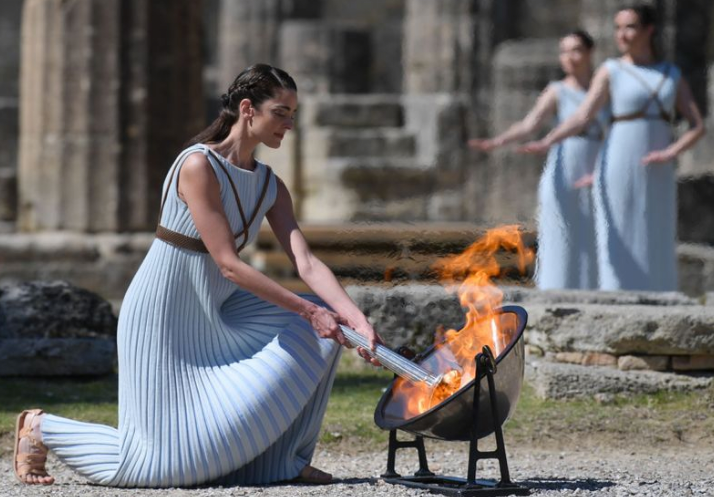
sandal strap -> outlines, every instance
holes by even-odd
[[[29,453],[31,454],[23,453],[18,455],[16,460],[17,464],[24,464],[28,465],[39,464],[44,464],[47,459],[47,452],[43,453]]]

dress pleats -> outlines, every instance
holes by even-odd
[[[320,338],[303,318],[261,299],[225,279],[209,254],[189,251],[156,238],[128,290],[119,317],[118,342],[119,368],[119,429],[47,415],[42,426],[44,441],[59,459],[95,484],[123,487],[183,487],[204,484],[262,484],[295,477],[312,458],[341,350],[334,341]],[[231,175],[247,218],[251,218],[267,176],[267,167],[258,161],[254,171],[239,169],[203,145],[196,145],[181,153],[172,167],[177,173],[163,185],[168,192],[160,223],[167,228],[190,237],[199,238],[186,204],[177,195],[178,171],[190,153],[202,153],[207,157],[219,181],[223,205],[232,230],[237,233],[244,228],[226,172]],[[256,237],[262,219],[276,198],[277,184],[273,175],[260,210],[248,230],[249,242]],[[304,295],[313,302],[323,305],[315,296]]]

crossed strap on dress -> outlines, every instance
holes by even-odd
[[[671,123],[673,119],[673,115],[666,111],[659,97],[659,92],[663,86],[669,75],[671,64],[666,64],[665,70],[657,87],[653,90],[644,78],[618,61],[621,68],[631,75],[643,85],[646,89],[650,91],[650,95],[641,110],[632,113],[619,116],[612,116],[611,121],[612,122],[641,119],[661,119],[666,122]],[[655,102],[659,110],[659,115],[648,115],[646,112],[651,102]]]
[[[220,159],[214,151],[208,147],[205,149],[216,158],[218,164],[225,174],[229,181],[239,212],[243,224],[243,228],[240,232],[233,234],[236,240],[243,235],[243,242],[237,247],[236,252],[239,253],[248,242],[249,232],[249,228],[257,216],[261,206],[265,198],[272,174],[272,169],[266,165],[266,172],[263,187],[253,212],[248,222],[234,183],[226,167],[221,163]],[[162,200],[156,232],[156,237],[172,245],[189,250],[202,253],[208,253],[205,243],[199,238],[194,238],[169,229],[161,225],[161,219],[164,207],[176,170],[181,168],[179,164],[170,173],[168,184]],[[192,151],[185,154],[194,153]]]

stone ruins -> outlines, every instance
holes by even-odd
[[[384,280],[395,271],[407,279],[420,279],[419,261],[446,236],[460,238],[448,250],[462,250],[481,228],[502,223],[523,223],[532,233],[542,158],[521,156],[507,150],[488,156],[466,149],[467,138],[495,134],[523,115],[549,80],[559,78],[557,38],[579,26],[591,31],[598,43],[596,63],[613,54],[612,15],[625,0],[151,0],[3,0],[0,4],[0,236],[0,283],[61,278],[118,302],[153,238],[163,177],[182,144],[216,115],[220,95],[241,68],[258,61],[283,67],[297,79],[300,97],[299,119],[279,150],[259,150],[259,155],[288,183],[307,237],[321,244],[322,255],[348,267],[346,258],[379,268]],[[714,140],[704,140],[679,160],[679,255],[682,292],[700,300],[714,288]],[[707,119],[708,127],[714,130],[714,4],[708,0],[656,0],[662,23],[659,42],[662,52],[682,68]],[[269,234],[262,234],[258,248],[245,254],[269,274],[291,278]],[[399,235],[408,232],[422,241],[404,244]],[[556,319],[544,309],[537,322]],[[352,233],[353,244],[339,243],[345,233]],[[585,356],[565,356],[571,362],[585,362]],[[561,354],[594,352],[562,349]],[[340,275],[354,276],[349,267]]]

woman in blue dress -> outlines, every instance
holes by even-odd
[[[337,324],[345,323],[367,337],[372,347],[379,340],[368,321],[345,292],[331,271],[312,254],[294,218],[290,195],[283,182],[267,166],[252,157],[258,143],[276,149],[292,126],[297,106],[297,88],[290,75],[279,69],[258,63],[242,72],[223,96],[223,111],[212,125],[193,139],[175,161],[165,181],[157,236],[129,288],[120,311],[118,334],[119,376],[119,428],[75,421],[34,410],[23,411],[17,419],[14,467],[17,478],[27,484],[51,484],[55,480],[44,470],[48,448],[63,462],[94,484],[122,487],[182,487],[203,484],[260,484],[297,478],[300,482],[329,483],[332,476],[310,465],[344,338]],[[256,237],[264,216],[301,276],[319,297],[295,295],[241,260],[239,251]],[[358,352],[367,359],[366,349]]]
[[[585,131],[568,139],[550,151],[539,185],[538,244],[536,267],[536,283],[540,289],[588,289],[597,287],[595,240],[591,194],[592,175],[609,116],[604,109]],[[572,115],[584,98],[592,75],[591,54],[594,44],[591,37],[583,31],[574,31],[561,39],[559,61],[566,78],[549,84],[525,118],[511,126],[507,131],[491,139],[468,141],[471,147],[484,151],[489,151],[530,135],[555,115],[560,123]]]
[[[635,290],[674,291],[677,287],[676,254],[676,193],[675,158],[702,137],[705,132],[700,112],[678,68],[669,62],[658,60],[653,45],[655,26],[655,10],[646,5],[622,8],[615,16],[615,37],[621,57],[607,60],[598,70],[585,100],[573,116],[539,141],[527,144],[521,149],[525,152],[541,153],[566,138],[578,133],[591,122],[599,109],[610,103],[613,123],[597,170],[594,190],[600,288],[606,290]],[[675,141],[672,136],[672,123],[676,110],[689,122],[689,129]]]

